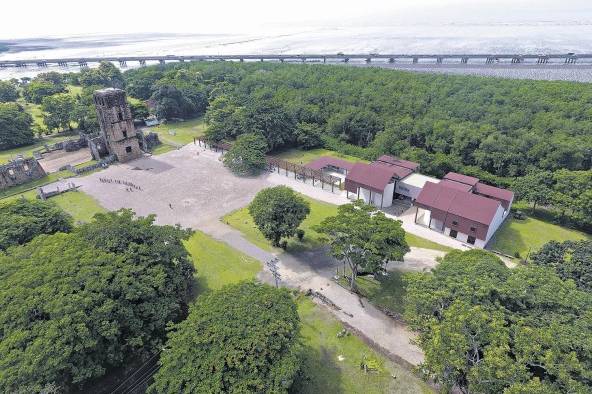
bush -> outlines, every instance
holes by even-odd
[[[161,393],[178,393],[182,392],[209,393],[287,393],[299,368],[299,318],[296,306],[288,290],[252,283],[243,283],[222,288],[216,292],[200,296],[192,307],[188,318],[174,327],[170,333],[166,351],[161,354],[160,367],[148,392]]]
[[[33,143],[34,137],[31,127],[33,120],[30,114],[25,111],[18,103],[0,103],[0,150],[8,149]]]
[[[296,230],[296,235],[299,241],[302,241],[304,237],[305,233],[305,231],[304,230],[299,228],[299,229]]]

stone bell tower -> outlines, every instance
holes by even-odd
[[[95,91],[93,97],[102,134],[109,153],[113,155],[121,162],[126,162],[141,157],[143,153],[140,148],[139,137],[134,126],[129,105],[127,104],[125,91],[119,89],[108,88]]]

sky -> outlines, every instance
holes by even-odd
[[[50,37],[68,35],[83,35],[99,33],[261,33],[268,29],[295,29],[356,26],[383,26],[412,23],[443,24],[454,23],[513,22],[549,22],[572,23],[592,22],[592,0],[355,0],[156,0],[144,0],[140,2],[125,0],[31,0],[24,2],[6,0],[0,3],[0,39],[35,37]]]

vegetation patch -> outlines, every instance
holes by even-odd
[[[354,156],[344,154],[331,150],[320,148],[305,150],[295,148],[274,154],[274,156],[287,161],[298,164],[306,164],[324,156],[334,157],[355,162],[369,162]]]
[[[531,217],[528,217],[522,220],[518,220],[514,218],[509,218],[498,230],[488,248],[513,256],[519,256],[522,258],[526,258],[528,254],[536,251],[549,241],[562,241],[588,239],[592,239],[592,236],[576,230],[566,228]]]
[[[72,191],[60,194],[49,199],[49,201],[54,203],[73,217],[75,223],[86,223],[90,222],[95,214],[107,212],[106,210],[91,196],[79,190],[77,191]]]
[[[193,142],[195,138],[203,136],[206,128],[203,116],[198,118],[177,122],[170,122],[149,128],[149,130],[159,134],[159,139],[164,143],[169,142],[174,144],[172,145],[185,145]]]

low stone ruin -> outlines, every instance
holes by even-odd
[[[0,165],[0,190],[2,190],[38,179],[42,178],[47,175],[39,163],[35,158],[20,158],[7,163],[9,164]]]

